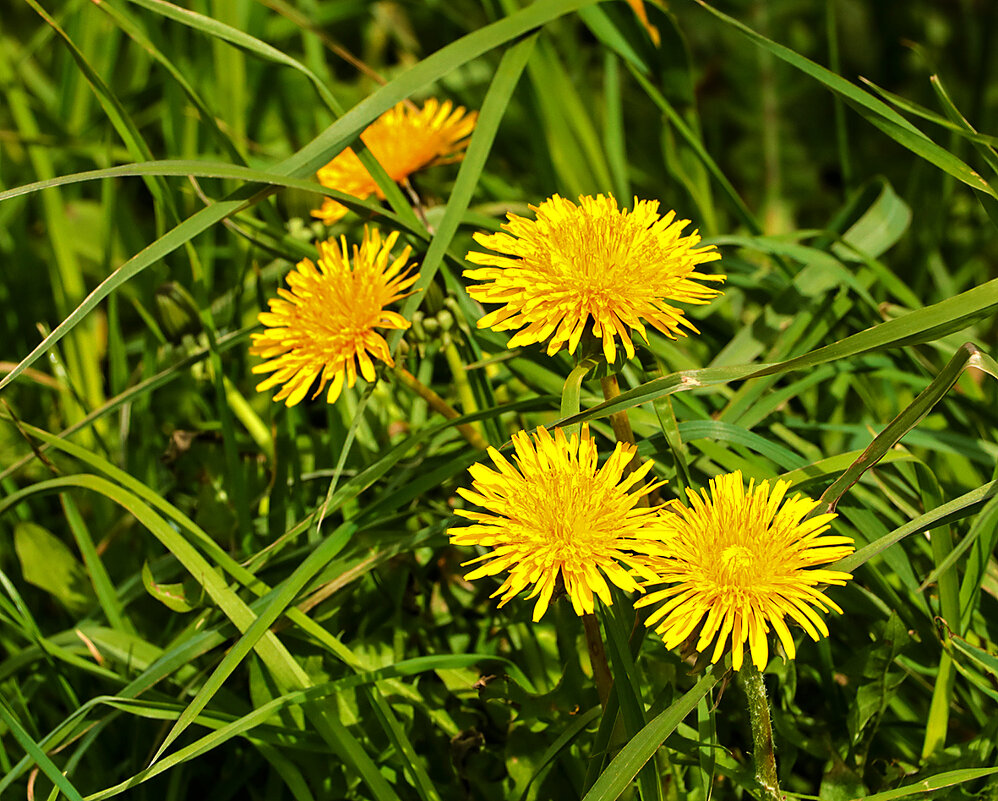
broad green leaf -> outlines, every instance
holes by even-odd
[[[20,522],[14,528],[14,545],[25,581],[45,591],[54,597],[73,615],[80,615],[93,604],[94,594],[85,569],[76,556],[65,543],[41,526],[30,522]]]
[[[861,257],[856,255],[852,248],[869,258],[876,259],[890,248],[902,237],[909,227],[912,217],[911,209],[894,191],[890,184],[885,182],[879,196],[869,208],[842,236],[842,241],[847,247],[837,243],[832,246],[832,252],[841,259],[849,261],[862,261]]]
[[[189,592],[192,588],[187,582],[175,583],[157,583],[147,562],[144,562],[141,573],[143,585],[149,594],[174,612],[185,613],[192,611],[200,605],[197,597],[190,598]]]

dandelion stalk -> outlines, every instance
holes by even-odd
[[[763,790],[762,797],[764,801],[782,801],[783,797],[779,789],[769,706],[763,676],[751,660],[739,674],[742,686],[747,696],[753,740],[753,755],[755,766],[755,775]]]
[[[586,612],[582,617],[590,663],[601,706],[606,708],[613,681],[602,636],[599,622],[594,612]],[[560,410],[563,417],[573,416],[580,411],[582,384],[586,375],[597,365],[595,360],[587,358],[581,361],[570,374],[563,385]],[[576,434],[579,426],[573,426],[568,430],[572,434]]]
[[[601,706],[605,709],[613,683],[613,680],[606,653],[599,622],[595,613],[586,613],[582,617],[587,643],[587,648],[591,666]]]
[[[407,370],[399,366],[395,368],[394,374],[405,387],[427,402],[428,405],[447,419],[455,419],[461,416],[459,412],[449,405],[446,401]],[[457,431],[474,447],[483,451],[488,449],[488,444],[481,434],[470,423],[456,424]]]

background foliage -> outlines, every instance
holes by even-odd
[[[725,470],[792,480],[798,489],[839,503],[836,530],[857,539],[856,581],[832,594],[845,609],[821,644],[803,643],[796,664],[774,658],[768,670],[783,790],[826,798],[997,797],[987,770],[996,763],[996,395],[995,390],[997,166],[994,1],[879,3],[850,0],[647,4],[659,47],[624,2],[194,0],[183,9],[158,0],[5,4],[0,32],[0,339],[3,343],[0,580],[0,794],[5,797],[501,799],[742,797],[755,792],[741,690],[699,675],[653,638],[631,638],[629,608],[620,602],[607,632],[623,723],[600,714],[578,618],[559,605],[543,624],[531,624],[528,603],[495,610],[487,580],[469,586],[445,534],[468,466],[483,456],[388,374],[374,387],[288,410],[255,393],[246,346],[258,312],[293,263],[315,249],[313,172],[401,98],[446,97],[483,113],[466,161],[416,178],[417,211],[397,192],[392,213],[370,202],[334,230],[356,237],[365,218],[402,230],[422,261],[421,294],[406,303],[405,366],[473,420],[495,447],[517,430],[559,420],[559,396],[572,363],[531,348],[508,354],[504,336],[474,328],[480,313],[459,278],[472,235],[559,191],[661,199],[722,249],[728,280],[722,300],[692,313],[703,334],[673,343],[655,335],[622,374],[623,397],[602,407],[598,381],[582,385],[581,408],[610,445],[609,409],[629,408],[642,452],[675,492]],[[631,789],[640,759],[664,740],[648,773]]]

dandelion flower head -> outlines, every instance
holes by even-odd
[[[635,200],[633,211],[621,210],[612,196],[580,197],[578,205],[557,195],[532,208],[536,215],[535,221],[510,214],[503,233],[475,235],[475,242],[493,252],[470,252],[466,259],[483,267],[465,271],[465,277],[486,282],[469,288],[469,295],[483,303],[504,304],[479,320],[478,327],[518,331],[509,342],[510,348],[548,340],[547,352],[552,355],[565,345],[573,354],[588,326],[602,341],[603,353],[610,363],[615,359],[618,336],[629,359],[635,356],[631,330],[646,338],[645,322],[672,339],[685,334],[683,328],[698,331],[671,302],[705,304],[721,292],[697,281],[720,282],[725,276],[696,273],[697,266],[721,258],[713,246],[696,247],[701,240],[697,232],[682,237],[687,220],[676,220],[675,211],[659,217],[659,202]]]
[[[393,181],[399,182],[416,172],[429,166],[459,159],[477,120],[477,112],[466,112],[464,107],[454,108],[450,101],[441,102],[431,97],[420,110],[401,102],[380,117],[365,129],[360,138]],[[348,147],[317,172],[318,181],[324,186],[364,199],[373,194],[383,199],[384,195],[353,149]],[[348,212],[347,207],[327,197],[320,209],[311,212],[328,225],[336,222]]]
[[[768,662],[768,631],[774,630],[788,657],[795,658],[795,647],[785,617],[797,622],[814,641],[830,632],[816,611],[841,610],[817,585],[844,585],[852,574],[815,567],[844,557],[854,550],[852,538],[825,533],[836,514],[821,514],[804,519],[819,503],[798,494],[784,501],[790,483],[783,481],[744,484],[740,470],[710,480],[710,492],[687,490],[689,506],[675,501],[662,515],[666,556],[653,561],[658,578],[649,584],[670,584],[665,588],[647,593],[635,606],[658,606],[645,623],[662,637],[667,648],[676,647],[700,628],[695,650],[703,652],[714,642],[711,662],[718,662],[730,638],[735,670],[742,667],[744,646],[747,642],[753,663],[762,671]]]
[[[638,505],[640,498],[663,482],[641,486],[652,464],[648,462],[627,475],[626,470],[637,450],[633,445],[619,444],[600,468],[596,444],[585,425],[580,433],[567,437],[563,429],[554,429],[553,435],[541,426],[532,436],[522,431],[512,437],[515,450],[512,463],[494,448],[488,452],[498,471],[479,463],[470,468],[474,488],[457,490],[464,498],[487,512],[456,510],[458,514],[472,521],[472,525],[449,529],[450,541],[457,546],[485,546],[492,550],[466,563],[479,565],[465,577],[471,580],[504,572],[509,573],[492,597],[501,596],[500,608],[526,588],[532,587],[526,599],[536,598],[532,619],[539,620],[547,609],[559,577],[577,615],[594,612],[594,595],[609,605],[612,597],[607,581],[626,591],[641,590],[631,573],[650,581],[654,576],[645,566],[650,554],[659,553],[660,545],[647,524],[655,520],[656,510]]]
[[[255,373],[272,373],[256,389],[262,392],[283,384],[273,399],[292,406],[301,401],[317,378],[316,398],[329,383],[327,402],[334,403],[345,385],[354,386],[358,371],[368,382],[376,379],[372,357],[393,366],[387,343],[377,329],[406,329],[411,324],[399,314],[384,307],[412,293],[406,291],[418,278],[407,263],[412,249],[408,247],[394,260],[390,253],[399,235],[395,231],[382,241],[379,230],[365,228],[363,242],[350,251],[345,238],[320,243],[318,263],[304,258],[286,278],[290,289],[278,288],[279,298],[268,300],[269,310],[258,315],[266,331],[252,335],[251,353],[265,360],[251,369]]]

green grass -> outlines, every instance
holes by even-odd
[[[178,7],[158,0],[28,1],[4,9],[0,40],[0,363],[0,797],[180,799],[690,799],[758,797],[744,696],[722,667],[700,672],[638,627],[623,596],[602,618],[616,689],[601,711],[580,621],[562,601],[535,625],[528,602],[496,608],[493,580],[462,581],[467,551],[447,544],[469,465],[483,459],[456,427],[470,421],[495,448],[534,425],[588,421],[609,453],[611,413],[624,410],[667,495],[736,468],[757,479],[782,477],[839,513],[833,530],[856,539],[857,553],[841,563],[856,579],[831,593],[845,613],[827,617],[832,636],[816,644],[800,633],[797,660],[771,659],[767,671],[782,791],[817,798],[998,798],[998,601],[998,364],[994,363],[998,288],[998,132],[990,35],[998,16],[996,5],[841,1],[646,5],[662,41],[657,49],[626,3],[577,0],[412,2],[199,0]],[[509,353],[507,335],[475,328],[482,311],[460,277],[473,236],[555,193],[660,199],[720,247],[727,279],[722,299],[688,312],[702,334],[673,342],[654,334],[620,373],[621,396],[605,403],[595,374],[536,346]],[[308,215],[325,193],[356,210],[332,231],[359,238],[364,220],[401,232],[420,265],[419,291],[399,306],[414,328],[389,340],[407,369],[463,415],[447,421],[387,371],[376,384],[288,409],[255,392],[248,338],[267,299],[324,232]],[[395,102],[435,96],[481,111],[465,160],[414,177],[420,207],[381,174],[387,202],[358,201],[314,184],[314,173]],[[342,45],[384,80],[380,83],[335,54]]]

